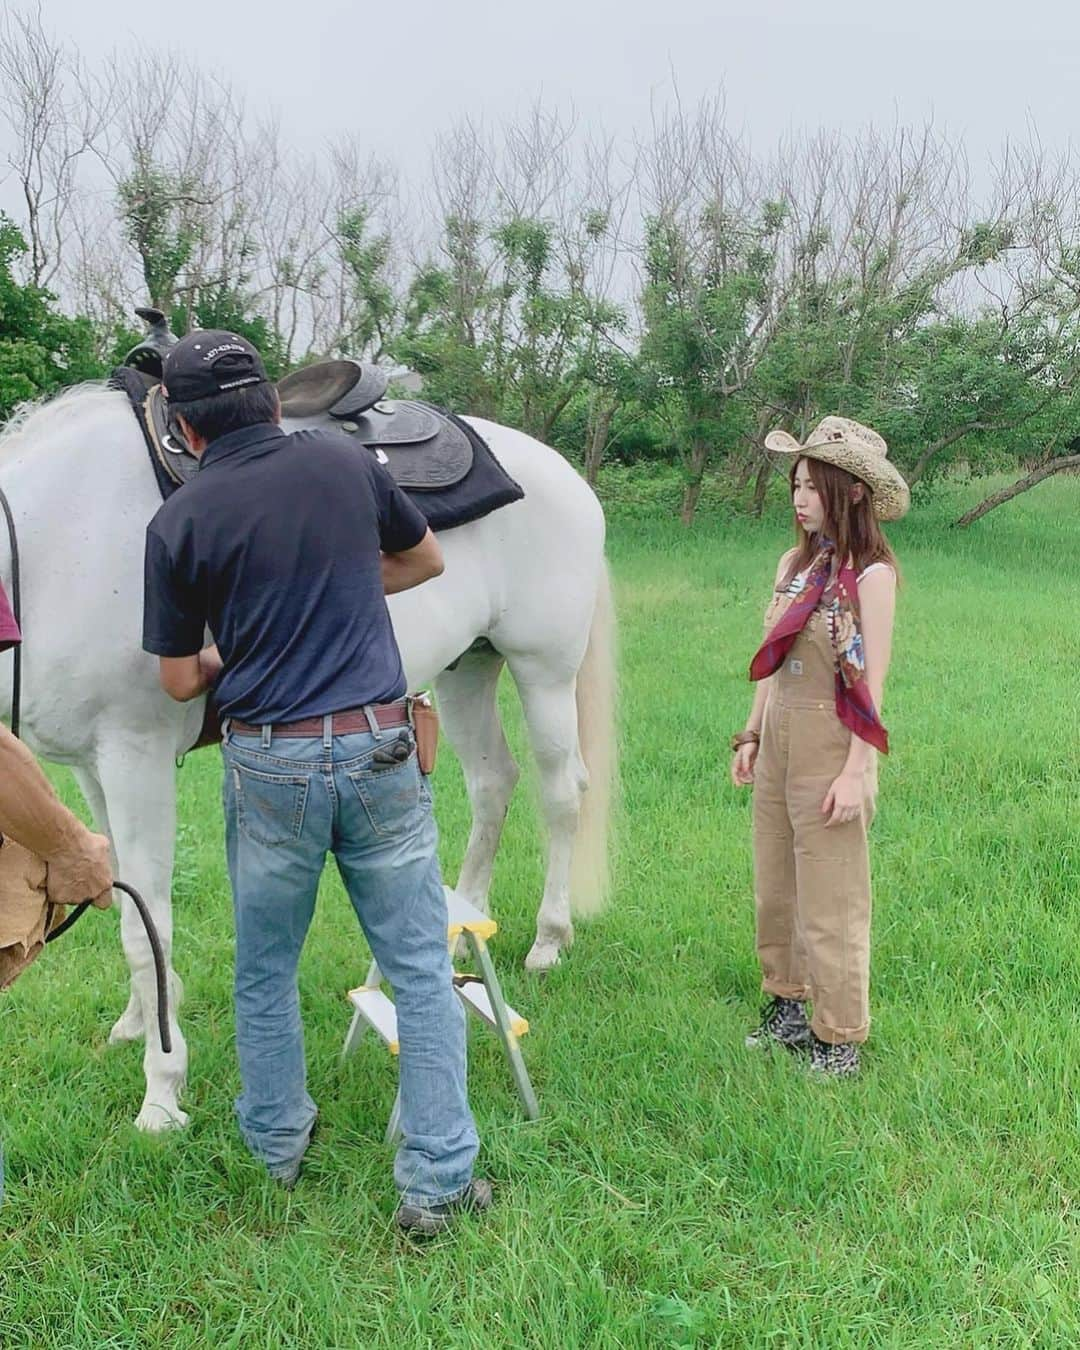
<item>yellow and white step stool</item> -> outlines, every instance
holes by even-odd
[[[487,942],[498,931],[496,922],[463,899],[451,887],[444,887],[448,912],[448,942],[452,953],[459,939],[463,937],[475,956],[480,976],[454,975],[455,990],[466,1008],[495,1030],[502,1042],[525,1115],[532,1121],[539,1117],[539,1108],[517,1040],[529,1030],[527,1020],[506,1004],[487,947]],[[342,1049],[342,1061],[352,1052],[369,1027],[375,1032],[394,1056],[398,1053],[397,1020],[394,1004],[382,988],[382,974],[373,960],[364,983],[347,994],[355,1012]],[[387,1140],[392,1143],[399,1134],[400,1100],[398,1096],[387,1129]]]

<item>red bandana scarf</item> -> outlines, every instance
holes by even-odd
[[[792,601],[754,657],[750,667],[750,680],[756,681],[766,678],[780,668],[793,644],[819,605],[823,608],[829,627],[835,662],[835,704],[838,719],[856,735],[884,753],[888,754],[888,734],[877,713],[865,679],[865,654],[861,630],[856,574],[849,562],[833,572],[835,549],[826,542],[806,570],[797,574],[784,592]]]

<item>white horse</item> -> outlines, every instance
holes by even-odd
[[[571,897],[577,914],[598,910],[605,894],[609,788],[614,770],[612,617],[601,508],[589,488],[557,452],[514,430],[474,419],[473,424],[526,493],[523,500],[441,535],[446,564],[444,575],[389,602],[411,690],[434,684],[444,730],[462,763],[474,819],[457,890],[486,910],[494,858],[517,773],[497,712],[496,687],[504,663],[516,682],[538,767],[550,842],[546,881],[527,967],[547,970],[572,940]],[[183,989],[172,967],[171,883],[175,833],[175,757],[195,743],[204,703],[177,705],[159,689],[156,659],[141,652],[143,533],[161,500],[143,439],[124,394],[88,384],[19,415],[0,437],[0,484],[11,502],[20,554],[23,643],[22,736],[44,758],[71,765],[99,828],[112,838],[118,875],[143,894],[159,930],[168,962],[171,1053],[163,1054],[156,1034],[145,1034],[146,1094],[135,1124],[155,1131],[187,1122],[179,1104],[188,1054],[176,1016]],[[136,1039],[156,1026],[156,993],[151,953],[140,921],[127,898],[122,900],[122,941],[131,971],[131,999],[109,1035],[112,1042]],[[10,707],[11,657],[0,661],[0,709]],[[11,569],[6,533],[0,524],[0,572],[10,589]]]

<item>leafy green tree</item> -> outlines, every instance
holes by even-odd
[[[587,415],[583,440],[585,476],[591,487],[597,487],[601,464],[610,449],[625,441],[631,429],[648,415],[648,388],[638,356],[607,342],[601,349],[589,353],[587,361]]]
[[[20,284],[14,273],[15,262],[27,249],[26,241],[11,220],[0,213],[0,418],[6,418],[18,403],[53,393],[68,384],[99,377],[105,372],[97,354],[96,336],[88,319],[64,317],[56,308],[54,294],[33,284]]]
[[[209,329],[224,329],[238,333],[252,343],[260,352],[271,378],[276,379],[285,372],[287,363],[280,334],[276,332],[268,318],[254,311],[252,304],[243,295],[223,287],[202,288],[197,294],[188,326]],[[184,309],[175,307],[172,318],[174,329],[179,335],[187,330],[184,326],[188,316]]]
[[[147,159],[140,159],[117,187],[118,210],[125,238],[138,255],[147,302],[167,313],[175,306],[180,276],[193,258],[200,239],[199,225],[192,209],[201,204],[200,185],[189,176],[171,173]]]
[[[664,215],[647,221],[645,250],[644,331],[641,352],[643,367],[653,385],[653,402],[672,427],[686,481],[679,516],[687,526],[692,525],[706,472],[718,451],[725,456],[747,435],[749,414],[743,394],[768,347],[774,324],[773,308],[778,239],[784,216],[783,206],[767,201],[756,216],[739,215],[711,203],[693,220]]]
[[[366,207],[357,206],[342,214],[337,223],[336,231],[341,264],[344,272],[344,292],[342,298],[343,321],[337,349],[343,354],[380,361],[388,355],[396,337],[400,315],[400,303],[388,276],[393,243],[388,233],[371,233],[371,212]]]
[[[782,420],[803,434],[826,412],[851,416],[880,428],[913,483],[941,461],[942,453],[974,434],[996,432],[1020,425],[1036,413],[1045,395],[1037,381],[1049,368],[1043,358],[1042,319],[1023,307],[1018,314],[949,312],[950,288],[961,287],[976,269],[999,264],[1014,239],[1009,226],[976,225],[960,235],[953,249],[936,249],[922,266],[896,267],[896,243],[869,252],[861,272],[852,268],[818,276],[814,255],[830,243],[825,230],[808,238],[795,261],[792,283],[780,312],[770,348],[756,370],[751,396],[759,412],[757,445],[767,425]]]
[[[485,234],[475,220],[449,216],[444,223],[443,265],[429,264],[419,270],[410,288],[403,332],[396,354],[424,377],[425,392],[438,401],[488,417],[501,418],[548,442],[555,438],[557,426],[575,396],[594,378],[613,334],[625,328],[625,313],[593,292],[583,258],[608,230],[606,217],[590,212],[578,223],[570,244],[550,221],[511,215]]]
[[[499,392],[491,379],[491,347],[485,331],[492,299],[480,257],[481,227],[475,220],[451,215],[444,220],[442,246],[445,262],[429,261],[419,266],[409,286],[402,333],[395,347],[395,355],[422,377],[426,396],[445,406],[495,419],[501,414]]]

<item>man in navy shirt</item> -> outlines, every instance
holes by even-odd
[[[162,687],[176,700],[192,699],[213,686],[224,729],[226,841],[237,935],[235,1001],[242,1092],[236,1104],[243,1139],[282,1184],[294,1185],[318,1112],[307,1090],[296,972],[326,854],[331,851],[377,962],[395,991],[400,1053],[402,1143],[395,1163],[400,1225],[418,1233],[441,1231],[462,1208],[487,1208],[491,1186],[471,1175],[478,1141],[466,1096],[463,1011],[454,993],[429,786],[418,766],[402,665],[384,597],[442,573],[442,553],[423,516],[370,454],[335,431],[282,432],[277,394],[254,347],[233,333],[196,331],[169,350],[163,377],[172,412],[200,463],[198,474],[162,506],[146,531],[144,648],[159,657]]]

